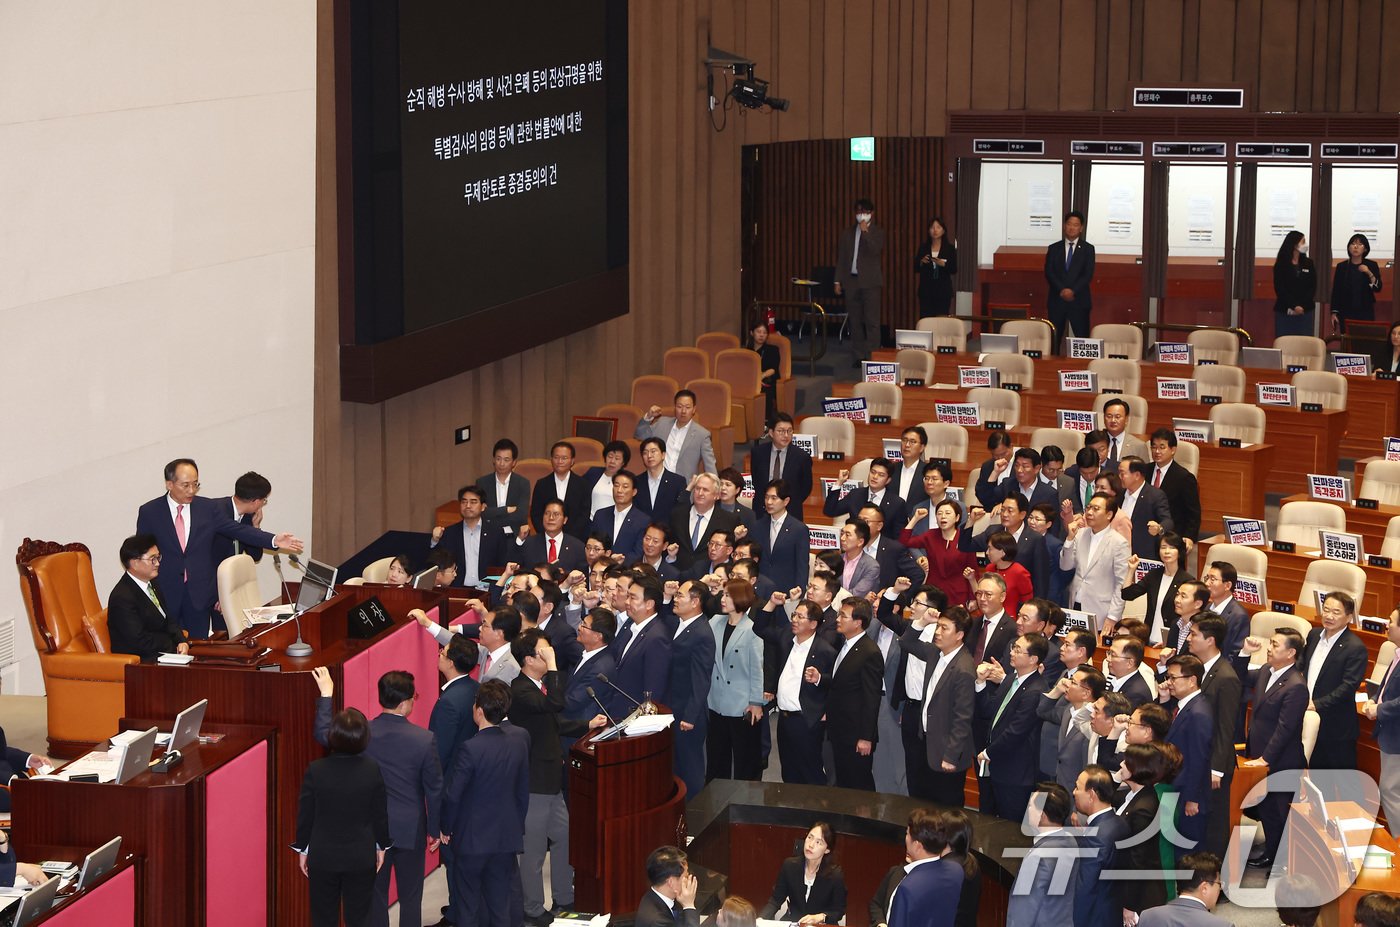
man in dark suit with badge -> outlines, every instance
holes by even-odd
[[[120,558],[126,570],[109,596],[107,622],[113,653],[137,654],[145,662],[152,662],[162,653],[189,653],[184,631],[174,617],[168,614],[155,582],[160,572],[162,558],[153,535],[138,534],[125,539],[120,550]]]
[[[1063,238],[1048,246],[1044,272],[1048,284],[1047,305],[1047,316],[1054,327],[1056,340],[1068,336],[1071,325],[1075,337],[1089,337],[1092,302],[1090,287],[1095,273],[1095,248],[1083,239],[1084,215],[1076,210],[1066,214],[1063,225]]]

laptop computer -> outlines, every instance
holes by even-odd
[[[118,836],[86,855],[76,882],[76,891],[81,892],[88,889],[115,866],[121,846],[122,838]]]
[[[414,589],[430,591],[435,588],[435,581],[437,572],[437,568],[434,566],[421,571],[412,577],[410,585]]]
[[[1241,348],[1239,360],[1240,366],[1244,367],[1279,370],[1283,369],[1282,353],[1281,349],[1246,346]]]
[[[128,742],[116,778],[116,784],[123,784],[140,774],[147,771],[153,751],[158,728],[152,727]]]
[[[53,905],[61,880],[56,877],[50,877],[44,882],[28,891],[20,897],[19,903],[0,915],[0,923],[7,927],[26,927],[48,912]]]
[[[208,699],[202,699],[181,712],[176,716],[170,740],[167,746],[167,751],[181,750],[186,746],[197,741],[208,704]]]
[[[1001,353],[1018,354],[1020,350],[1019,345],[1019,336],[1009,334],[985,333],[980,336],[980,348],[983,353]]]
[[[296,604],[296,614],[300,614],[331,598],[337,575],[337,568],[308,558],[303,563],[304,574],[299,586]]]

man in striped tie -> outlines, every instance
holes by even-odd
[[[113,653],[137,654],[145,662],[152,662],[162,653],[187,653],[189,648],[185,640],[184,630],[167,609],[155,583],[162,560],[155,536],[147,534],[136,534],[126,539],[121,546],[119,555],[125,571],[112,591],[108,602],[108,625]]]

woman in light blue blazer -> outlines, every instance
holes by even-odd
[[[763,646],[747,613],[755,601],[754,587],[745,579],[732,579],[726,583],[721,600],[722,613],[709,619],[716,643],[716,656],[708,700],[709,724],[706,747],[707,755],[706,781],[717,778],[758,781],[762,776],[760,730],[763,702]]]

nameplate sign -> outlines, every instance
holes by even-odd
[[[1096,634],[1099,628],[1097,616],[1089,612],[1064,608],[1063,612],[1065,617],[1062,629],[1066,632],[1074,630],[1081,630]]]
[[[998,383],[998,372],[995,368],[983,366],[958,366],[958,384],[960,388],[996,387]]]
[[[1332,352],[1335,372],[1344,376],[1365,377],[1370,377],[1370,357],[1365,354]]]
[[[981,423],[981,417],[978,403],[935,403],[935,417],[938,422],[956,424],[966,427],[978,427]]]
[[[1065,339],[1067,356],[1078,359],[1100,359],[1105,357],[1104,339],[1084,338],[1076,338],[1072,337]]]
[[[1342,504],[1351,503],[1351,479],[1339,476],[1316,474],[1308,474],[1309,494],[1314,499]]]
[[[1266,601],[1265,583],[1262,578],[1242,575],[1237,577],[1233,590],[1233,597],[1242,604],[1251,605],[1264,605]]]
[[[821,477],[822,491],[824,497],[834,490],[838,492],[838,499],[843,499],[851,492],[861,487],[859,481],[849,480],[843,482],[833,478],[827,477]]]
[[[809,525],[809,548],[814,551],[827,551],[839,549],[839,529],[832,526],[823,526]]]
[[[350,639],[361,640],[369,639],[393,624],[393,620],[377,597],[373,597],[348,611],[347,620],[347,632]]]
[[[1364,560],[1363,540],[1361,535],[1351,533],[1320,531],[1319,535],[1321,546],[1321,553],[1324,558],[1360,565]]]
[[[1189,378],[1173,378],[1157,377],[1157,398],[1164,400],[1172,400],[1195,401],[1197,394],[1197,383],[1195,379]]]
[[[1151,572],[1164,569],[1164,564],[1160,561],[1140,558],[1135,569],[1134,582],[1142,582]]]
[[[1060,428],[1083,433],[1087,433],[1094,430],[1097,426],[1097,413],[1089,411],[1059,409],[1057,413]]]
[[[1385,446],[1384,459],[1388,461],[1400,461],[1400,437],[1388,436],[1385,439]]]
[[[752,503],[756,493],[751,473],[743,473],[743,486],[740,491],[739,498],[748,500]]]
[[[1281,383],[1266,383],[1262,382],[1257,384],[1257,403],[1261,405],[1293,407],[1296,402],[1296,389],[1291,384]]]
[[[899,364],[892,362],[862,361],[862,378],[864,382],[881,383],[889,383],[893,384],[899,382]]]
[[[860,423],[869,423],[869,412],[866,397],[843,398],[839,397],[825,397],[823,401],[823,413],[825,417],[841,418]]]
[[[1084,370],[1061,370],[1059,374],[1060,378],[1060,387],[1062,392],[1077,392],[1098,393],[1098,376],[1096,372]]]
[[[1264,547],[1268,546],[1266,525],[1263,520],[1224,516],[1223,520],[1228,543],[1246,546]]]
[[[1192,345],[1186,342],[1158,342],[1157,347],[1157,362],[1186,365],[1194,365],[1194,354]]]

